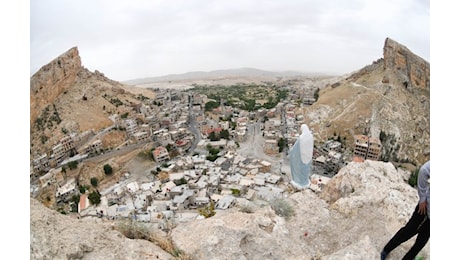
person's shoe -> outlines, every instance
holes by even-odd
[[[388,252],[387,252],[383,250],[382,250],[380,254],[381,258],[381,260],[385,260],[388,254]]]

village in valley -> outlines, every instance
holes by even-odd
[[[31,157],[31,196],[37,196],[42,189],[52,187],[54,198],[47,197],[50,201],[55,200],[55,210],[78,218],[123,219],[133,219],[156,224],[161,229],[167,229],[172,222],[182,222],[211,216],[215,210],[224,210],[237,206],[247,210],[251,207],[285,197],[296,190],[290,184],[289,150],[300,135],[300,125],[304,123],[303,108],[311,105],[317,100],[319,88],[298,81],[276,85],[272,84],[221,86],[199,86],[195,84],[183,89],[163,88],[152,88],[156,98],[154,100],[141,96],[139,103],[129,113],[111,115],[112,126],[82,133],[66,133],[52,149],[52,153]],[[353,150],[344,146],[338,136],[322,143],[315,141],[312,165],[310,189],[317,192],[348,162],[353,160],[378,159],[380,154],[380,140],[357,134]],[[87,161],[108,158],[135,150],[144,148],[144,157],[148,158],[149,168],[141,173],[124,172],[108,187],[98,187],[98,178],[92,178],[90,187],[81,184],[79,177],[66,173]],[[112,131],[126,131],[127,138],[122,145],[115,147],[102,147],[101,136]],[[107,163],[102,167],[107,178],[111,178],[113,166]]]

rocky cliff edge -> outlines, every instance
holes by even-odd
[[[351,163],[340,170],[338,174],[331,179],[321,194],[308,190],[294,193],[281,200],[293,210],[291,217],[282,217],[267,203],[257,203],[238,199],[238,205],[228,210],[218,211],[211,217],[184,223],[178,223],[171,231],[169,235],[176,247],[187,254],[192,259],[378,259],[380,250],[396,231],[409,219],[418,200],[416,189],[408,185],[406,180],[411,173],[400,168],[396,169],[391,163],[367,161],[363,163]],[[36,200],[30,199],[30,259],[178,259],[153,243],[140,239],[128,239],[114,228],[119,223],[95,218],[76,219],[49,209]],[[400,259],[414,242],[414,238],[392,251],[390,259]],[[425,260],[430,258],[429,242],[420,254]]]

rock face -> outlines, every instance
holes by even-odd
[[[386,161],[410,162],[417,166],[428,160],[430,149],[430,114],[429,63],[411,52],[404,46],[390,39],[386,39],[384,49],[384,57],[345,78],[321,90],[318,101],[311,106],[304,109],[305,123],[313,130],[315,141],[325,141],[337,135],[342,138],[349,148],[353,149],[354,141],[354,135],[363,134],[380,139],[382,146],[381,160]]]
[[[407,87],[416,87],[424,89],[430,89],[430,64],[426,61],[411,52],[408,48],[393,40],[389,38],[386,38],[384,46],[384,64],[386,70],[398,71],[399,75],[403,81],[403,83],[407,84]]]
[[[154,92],[149,90],[125,85],[108,78],[102,73],[98,71],[92,72],[82,66],[81,60],[77,47],[73,47],[43,67],[30,78],[30,119],[32,158],[47,152],[50,156],[52,146],[56,145],[63,136],[63,131],[77,134],[87,131],[97,131],[112,124],[109,116],[115,114],[121,114],[132,110],[133,105],[140,103],[137,97],[141,95],[151,98],[155,97]],[[122,100],[123,105],[115,104],[112,100]]]
[[[338,174],[331,179],[321,194],[317,194],[309,190],[293,193],[282,200],[294,210],[290,217],[279,216],[269,202],[252,202],[240,200],[236,207],[226,210],[217,210],[216,215],[209,218],[184,223],[180,222],[171,230],[171,237],[174,244],[193,259],[364,259],[378,259],[379,253],[385,244],[410,217],[418,200],[417,192],[404,181],[403,176],[410,174],[401,169],[397,169],[390,163],[367,161],[363,163],[351,163],[340,170]],[[173,259],[175,258],[152,243],[144,240],[129,240],[111,227],[118,222],[90,218],[76,219],[48,209],[35,199],[31,199],[30,234],[31,259]],[[391,252],[391,259],[400,259],[415,241],[414,237]],[[426,259],[430,258],[429,242],[419,254]],[[245,208],[252,208],[252,213],[246,213],[241,210],[243,203]]]
[[[31,124],[35,121],[40,113],[48,104],[52,104],[56,98],[70,88],[76,80],[78,72],[81,70],[81,61],[77,47],[73,47],[43,67],[31,77],[30,84],[30,120]]]
[[[31,198],[30,203],[30,259],[173,259],[173,257],[154,244],[145,240],[133,240],[125,237],[117,231],[112,229],[109,223],[100,222],[100,219],[75,219],[61,214],[46,207],[36,200]]]
[[[177,226],[172,233],[173,241],[183,250],[191,254],[197,259],[378,259],[380,250],[391,237],[410,217],[418,200],[416,190],[403,181],[401,172],[397,170],[389,163],[367,161],[363,163],[351,163],[340,171],[328,184],[326,190],[319,196],[310,190],[294,193],[284,200],[295,209],[295,215],[287,219],[276,215],[271,206],[259,206],[254,213],[230,212],[220,212],[213,217]],[[415,241],[413,239],[391,252],[393,259],[400,259]],[[420,253],[429,259],[429,245]]]

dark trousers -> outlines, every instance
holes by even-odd
[[[410,219],[405,226],[400,229],[386,245],[383,250],[388,253],[398,246],[402,243],[408,240],[414,236],[414,235],[418,234],[415,243],[402,259],[405,260],[413,260],[421,250],[425,246],[428,241],[430,237],[430,221],[427,215],[422,215],[417,212],[419,208],[418,203],[414,212]]]

